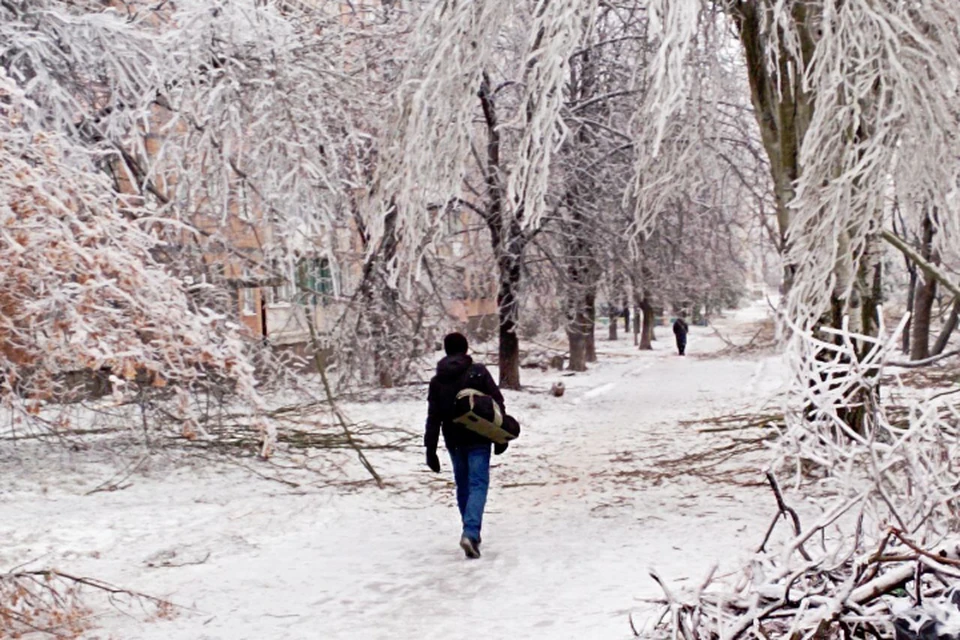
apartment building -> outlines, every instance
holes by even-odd
[[[322,339],[332,334],[360,284],[364,259],[362,241],[351,215],[345,215],[343,223],[294,256],[288,251],[277,251],[276,229],[263,213],[256,196],[245,191],[239,178],[234,185],[219,185],[221,202],[183,202],[177,213],[200,233],[200,243],[186,231],[177,241],[196,252],[199,244],[202,260],[191,263],[195,272],[187,276],[192,282],[215,282],[226,286],[237,317],[250,336],[281,346],[309,342],[311,322]],[[486,230],[469,219],[474,215],[458,209],[447,212],[442,237],[436,250],[445,262],[453,265],[454,274],[440,291],[439,301],[447,318],[444,324],[478,335],[496,327],[496,285]],[[143,148],[148,156],[158,158],[170,137],[169,114],[156,107],[149,127],[145,127]],[[203,180],[203,175],[181,176],[173,169],[152,171],[153,188],[161,194],[173,194],[185,180]],[[363,6],[380,5],[380,0],[347,3],[327,0],[317,0],[317,4],[348,23]],[[130,175],[129,167],[118,167],[118,184],[122,190],[137,193],[136,182],[143,177]]]

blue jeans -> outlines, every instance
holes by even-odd
[[[455,479],[457,503],[461,516],[463,528],[463,535],[475,541],[479,541],[483,515],[489,486],[489,469],[491,454],[491,444],[471,445],[449,450]]]

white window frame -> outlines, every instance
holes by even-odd
[[[255,291],[257,291],[253,288],[241,288],[241,313],[245,316],[253,316],[257,315]]]

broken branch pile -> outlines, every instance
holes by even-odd
[[[767,477],[777,499],[778,511],[756,554],[731,585],[714,580],[713,571],[697,590],[675,595],[656,574],[665,596],[656,601],[661,610],[641,635],[654,638],[731,640],[744,637],[807,640],[842,638],[894,638],[898,640],[958,640],[960,634],[960,539],[957,534],[960,491],[960,429],[954,395],[935,392],[903,393],[900,378],[883,376],[897,348],[903,321],[891,335],[866,336],[849,331],[845,321],[842,330],[823,328],[816,334],[795,329],[794,405],[785,407],[785,425],[777,441],[777,453]],[[773,472],[792,475],[793,490],[803,487],[813,509],[821,511],[813,526],[804,531],[797,511],[788,507]],[[791,524],[790,534],[772,537],[781,519]],[[891,396],[905,403],[891,412]]]
[[[960,539],[945,540],[936,545],[917,543],[896,527],[888,527],[886,537],[868,549],[864,544],[860,519],[853,542],[839,540],[831,547],[825,543],[827,528],[862,504],[862,497],[848,501],[844,508],[825,514],[815,526],[803,533],[797,514],[783,503],[778,488],[770,475],[780,508],[756,557],[733,586],[715,581],[712,572],[699,588],[691,592],[674,594],[656,572],[651,574],[664,590],[664,597],[654,601],[661,609],[643,633],[634,628],[635,636],[693,640],[735,640],[739,638],[787,638],[794,640],[854,638],[894,638],[908,640],[956,638],[960,627]],[[780,554],[767,554],[764,549],[776,523],[789,518],[795,532]],[[816,552],[810,542],[819,537],[823,541]]]
[[[134,605],[156,617],[168,617],[172,615],[175,607],[172,603],[158,598],[112,585],[96,579],[70,575],[47,569],[35,570],[18,569],[7,573],[0,573],[0,638],[22,638],[42,635],[62,639],[78,638],[91,627],[91,609],[85,604],[83,596],[95,593],[105,595],[114,607]]]

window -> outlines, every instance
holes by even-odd
[[[270,287],[270,300],[272,304],[283,304],[291,302],[293,299],[295,294],[293,284],[288,280],[283,280],[282,282]]]
[[[241,303],[242,305],[241,310],[243,315],[256,315],[256,310],[255,289],[251,288],[244,288],[240,290],[241,292]]]
[[[255,288],[249,287],[252,278],[249,267],[245,266],[241,269],[240,278],[240,282],[239,295],[242,315],[257,315],[257,310],[256,303]]]
[[[301,299],[312,304],[327,304],[331,298],[337,294],[330,259],[313,257],[301,260],[298,266],[298,284],[301,291]]]
[[[270,278],[271,284],[269,288],[269,300],[271,304],[283,304],[290,303],[295,297],[296,293],[294,284],[288,276],[284,266],[276,261],[272,261],[273,266]]]

